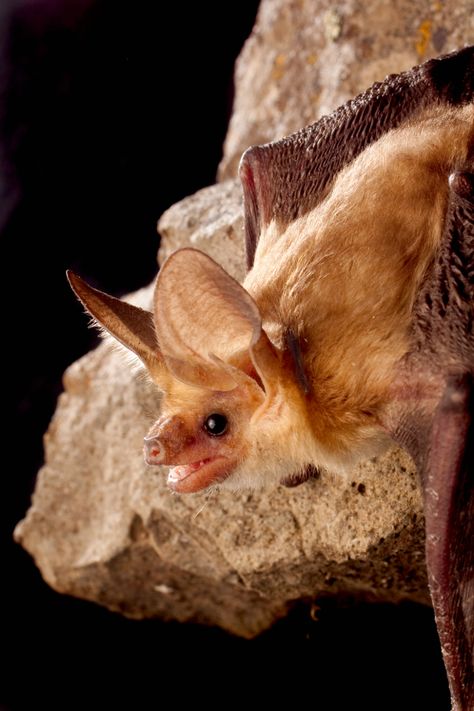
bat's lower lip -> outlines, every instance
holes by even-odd
[[[231,466],[229,460],[224,457],[215,457],[205,459],[185,465],[179,465],[170,469],[168,475],[167,483],[169,488],[178,493],[192,493],[200,491],[226,478],[231,472]]]

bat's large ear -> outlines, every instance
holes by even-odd
[[[162,267],[158,278],[155,295],[155,328],[166,365],[175,377],[187,383],[216,390],[228,391],[236,387],[248,375],[238,367],[228,364],[239,362],[239,355],[250,357],[260,377],[265,384],[276,358],[273,348],[262,328],[261,317],[257,306],[248,292],[211,258],[198,250],[186,248],[173,253]]]
[[[91,287],[82,279],[69,270],[67,276],[73,291],[96,322],[115,338],[124,346],[136,354],[142,361],[153,376],[163,372],[164,364],[158,346],[155,333],[152,313],[134,306]]]

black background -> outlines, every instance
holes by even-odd
[[[152,621],[132,622],[89,603],[56,594],[44,584],[30,557],[11,541],[12,529],[27,509],[36,471],[42,462],[42,436],[52,414],[65,367],[94,344],[94,337],[67,286],[63,272],[68,266],[111,293],[121,294],[147,284],[155,274],[158,242],[155,222],[166,207],[214,180],[231,106],[233,62],[253,24],[257,0],[195,3],[125,2],[121,0],[0,0],[1,239],[2,253],[5,393],[5,419],[14,426],[4,432],[2,541],[4,545],[1,614],[0,707],[4,709],[122,707],[127,691],[134,695],[133,709],[173,704],[283,703],[287,692],[293,705],[333,709],[355,708],[448,710],[449,703],[431,610],[413,605],[389,606],[380,605],[338,606],[326,601],[315,623],[304,606],[296,606],[290,617],[253,642],[235,639],[217,630]]]

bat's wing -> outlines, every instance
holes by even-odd
[[[474,47],[470,46],[440,58],[431,60],[399,75],[392,75],[315,123],[277,142],[249,148],[242,157],[240,172],[243,189],[247,263],[248,269],[252,267],[260,233],[273,219],[282,227],[311,210],[323,199],[340,170],[385,133],[401,125],[427,109],[445,104],[457,105],[474,100]]]
[[[432,267],[418,296],[413,315],[412,348],[402,364],[385,424],[396,441],[412,453],[421,474],[425,496],[428,571],[430,586],[454,707],[458,711],[472,711],[474,707],[474,455],[473,451],[474,305],[474,145],[468,164],[451,178],[451,192],[442,247],[437,261]],[[247,266],[252,267],[259,237],[263,229],[273,221],[283,228],[318,205],[326,196],[339,172],[367,147],[389,131],[445,106],[457,106],[474,101],[474,46],[466,48],[388,78],[318,122],[278,142],[251,148],[243,155],[240,171],[244,196]]]
[[[412,331],[412,348],[400,367],[400,377],[395,387],[391,414],[386,423],[396,441],[412,454],[421,475],[424,494],[426,526],[426,555],[429,583],[454,709],[464,711],[474,710],[474,363],[474,162],[471,158],[469,172],[456,173],[450,177],[451,192],[442,246],[437,260],[428,274],[415,304]]]

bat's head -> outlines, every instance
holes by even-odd
[[[284,354],[272,344],[263,328],[259,310],[249,293],[210,258],[195,249],[182,249],[172,255],[162,267],[155,287],[154,315],[91,288],[75,275],[68,275],[74,291],[98,324],[139,357],[163,395],[161,414],[144,438],[144,454],[148,465],[169,465],[168,485],[174,490],[183,493],[194,492],[218,484],[231,488],[258,487],[296,475],[313,459],[313,452],[305,454],[311,441],[303,398]]]

